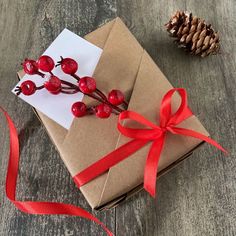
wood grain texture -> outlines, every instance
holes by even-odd
[[[2,63],[0,67],[1,82],[0,97],[0,103],[10,114],[15,122],[20,133],[21,151],[21,162],[20,175],[17,194],[19,199],[24,199],[60,201],[75,204],[91,211],[83,196],[75,186],[69,174],[42,126],[32,111],[31,107],[16,97],[10,92],[17,80],[16,73],[20,68],[20,63],[25,57],[36,58],[43,52],[57,35],[66,27],[78,34],[83,35],[91,31],[107,21],[114,18],[116,6],[112,1],[96,1],[92,0],[86,1],[32,1],[28,0],[14,1],[5,1],[0,1],[0,27],[1,31],[0,42],[0,48],[1,52],[0,57]],[[105,235],[100,227],[93,223],[87,221],[78,217],[54,216],[35,216],[27,215],[18,211],[5,197],[4,186],[8,152],[8,140],[5,120],[1,117],[0,127],[1,133],[0,137],[1,151],[0,166],[2,171],[0,173],[0,200],[1,204],[0,215],[0,235],[8,236],[17,235],[27,236],[38,235]],[[97,215],[111,230],[115,231],[115,210],[109,212],[99,213]]]
[[[146,193],[142,192],[128,203],[122,204],[116,211],[117,229],[118,235],[140,235],[157,236],[202,235],[207,236],[212,235],[236,235],[236,191],[235,176],[236,160],[235,145],[236,141],[235,134],[236,107],[235,98],[236,86],[235,82],[236,50],[235,44],[236,34],[233,29],[236,25],[233,13],[236,9],[235,1],[172,1],[168,0],[152,1],[132,1],[127,7],[127,1],[119,0],[117,4],[117,14],[121,15],[134,34],[150,54],[175,87],[184,87],[188,90],[190,106],[210,132],[210,134],[232,153],[227,157],[206,144],[195,152],[194,155],[159,180],[157,186],[158,195],[156,200],[152,200]],[[188,56],[174,45],[166,33],[163,25],[177,9],[188,10],[210,22],[221,33],[222,47],[222,54],[204,59]],[[129,14],[126,13],[129,8]]]
[[[108,212],[97,213],[98,217],[118,236],[130,235],[159,236],[215,236],[222,235],[231,236],[236,235],[236,178],[235,174],[236,164],[236,136],[235,132],[236,116],[236,85],[235,81],[236,73],[236,22],[235,18],[236,6],[234,0],[219,1],[215,0],[202,1],[186,0],[143,0],[135,1],[115,0],[77,0],[52,0],[36,1],[24,0],[18,1],[0,0],[0,103],[11,115],[20,133],[21,151],[21,165],[17,194],[19,199],[24,199],[61,201],[79,205],[89,210],[89,207],[82,195],[76,188],[55,149],[51,143],[44,129],[29,106],[9,92],[16,83],[16,71],[20,69],[20,62],[26,57],[35,58],[43,52],[54,38],[66,27],[82,36],[118,15],[122,18],[139,41],[150,54],[175,87],[185,87],[189,94],[189,101],[192,109],[208,129],[212,136],[230,151],[230,155],[226,157],[212,147],[205,145],[194,153],[192,157],[158,180],[158,197],[154,201],[143,191],[115,209]],[[6,199],[4,189],[8,152],[8,136],[4,118],[0,114],[0,145],[1,149],[0,162],[0,235],[7,236],[63,235],[67,236],[76,235],[105,235],[99,227],[92,223],[80,218],[60,216],[31,216],[20,212]],[[210,22],[220,32],[222,44],[222,54],[204,59],[189,56],[176,47],[165,31],[163,25],[177,9],[188,10]]]

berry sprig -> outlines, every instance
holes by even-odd
[[[122,92],[117,90],[113,90],[116,91],[118,91],[119,95],[115,96],[111,94],[114,98],[111,98],[112,101],[117,98],[116,104],[113,104],[115,103],[109,101],[109,94],[108,96],[108,100],[104,93],[96,87],[96,82],[94,78],[88,77],[87,76],[82,78],[79,77],[76,73],[78,69],[78,65],[76,61],[71,58],[63,58],[61,55],[61,60],[57,62],[56,67],[59,66],[61,66],[62,71],[66,74],[70,75],[71,76],[78,81],[78,84],[81,91],[85,94],[90,94],[94,93],[96,94],[103,99],[107,103],[109,103],[113,105],[119,105],[123,103],[124,101],[124,96]]]
[[[85,103],[79,101],[74,103],[71,108],[71,111],[75,117],[81,117],[86,115],[93,114],[100,118],[107,118],[113,113],[118,114],[124,110],[124,106],[126,109],[128,105],[125,100],[124,95],[120,90],[113,90],[106,96],[102,91],[97,88],[96,82],[94,78],[87,76],[80,78],[76,73],[78,69],[78,65],[76,61],[71,58],[65,58],[61,57],[61,61],[60,59],[55,66],[54,60],[50,57],[46,55],[42,55],[37,61],[34,60],[26,59],[22,65],[24,70],[26,74],[33,75],[37,74],[46,80],[42,85],[37,87],[35,83],[30,80],[24,81],[21,85],[16,87],[15,91],[17,95],[21,94],[21,93],[27,96],[33,95],[37,90],[45,89],[51,93],[55,95],[61,93],[70,94],[74,94],[80,92],[89,97],[99,102],[99,105],[87,107]],[[62,71],[70,76],[77,81],[77,85],[67,81],[61,79],[54,75],[52,71],[56,66],[61,66]],[[119,106],[123,105],[123,107]]]

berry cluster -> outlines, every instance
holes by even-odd
[[[80,92],[89,97],[95,100],[99,101],[99,105],[87,107],[85,103],[79,101],[73,104],[71,108],[72,113],[76,117],[81,117],[87,114],[96,114],[97,117],[102,118],[107,118],[113,113],[118,114],[125,109],[118,107],[122,105],[127,109],[127,102],[125,102],[124,94],[119,90],[112,90],[107,96],[101,91],[97,88],[95,79],[87,76],[80,78],[76,73],[78,69],[78,65],[76,61],[71,58],[65,58],[61,57],[61,59],[55,66],[54,60],[50,57],[46,55],[42,55],[37,61],[28,59],[26,59],[22,65],[24,70],[26,74],[33,75],[37,74],[38,75],[45,79],[43,85],[37,87],[33,81],[29,80],[22,82],[21,85],[16,87],[15,91],[17,95],[21,94],[21,93],[27,96],[33,95],[37,90],[45,89],[50,93],[55,95],[60,93],[71,94]],[[71,76],[77,81],[77,85],[61,79],[54,75],[52,71],[56,66],[61,66],[62,71],[66,74]]]

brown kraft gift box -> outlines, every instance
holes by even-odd
[[[98,87],[106,93],[113,89],[118,89],[124,92],[126,97],[129,102],[128,110],[132,110],[141,114],[154,123],[159,122],[157,116],[162,98],[167,91],[172,88],[172,86],[148,54],[141,46],[121,20],[117,18],[85,36],[85,39],[103,49],[103,52],[95,71],[94,74]],[[118,116],[113,115],[108,119],[98,119],[93,116],[87,116],[83,118],[75,118],[69,130],[65,129],[38,111],[36,111],[71,175],[74,176],[90,165],[123,144],[130,140],[126,137],[122,136],[117,129],[117,120]],[[151,144],[148,144],[128,158],[109,169],[110,170],[80,188],[88,202],[93,209],[101,209],[113,207],[142,188],[144,169],[146,157]],[[193,150],[200,145],[202,141],[194,138],[176,135],[168,133],[161,156],[158,168],[158,176],[164,173],[191,154]],[[194,130],[208,136],[208,133],[196,117],[192,116],[177,126]],[[174,112],[178,107],[181,99],[177,93],[172,100],[172,107],[174,107]],[[88,104],[93,102],[85,96],[84,101]],[[17,74],[22,77],[22,72]]]

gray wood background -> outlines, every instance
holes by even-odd
[[[10,91],[16,83],[16,72],[21,68],[20,64],[25,57],[36,58],[43,52],[54,38],[66,27],[82,36],[115,17],[120,16],[173,84],[177,87],[181,86],[185,87],[190,95],[190,104],[193,110],[208,129],[212,136],[230,151],[230,155],[226,156],[208,145],[197,150],[192,157],[164,176],[157,182],[158,194],[157,199],[153,200],[143,191],[113,210],[95,214],[118,236],[124,235],[167,236],[231,236],[236,235],[236,179],[235,175],[236,165],[235,133],[236,107],[236,73],[236,20],[235,16],[236,8],[236,0],[226,0],[222,1],[212,0],[201,1],[191,0],[134,0],[130,1],[120,0],[40,0],[0,0],[0,103],[11,115],[19,131],[21,147],[21,163],[17,194],[19,199],[23,199],[63,201],[81,206],[88,210],[91,210],[82,195],[76,188],[55,149],[42,126],[32,111],[31,107],[13,95]],[[4,117],[0,114],[0,236],[6,236],[63,235],[67,236],[82,235],[105,235],[101,228],[92,223],[80,218],[61,216],[34,216],[21,213],[6,199],[4,187],[8,156],[8,132]],[[210,22],[220,32],[222,44],[222,54],[204,59],[189,56],[176,47],[168,36],[163,26],[177,9],[188,10]]]

